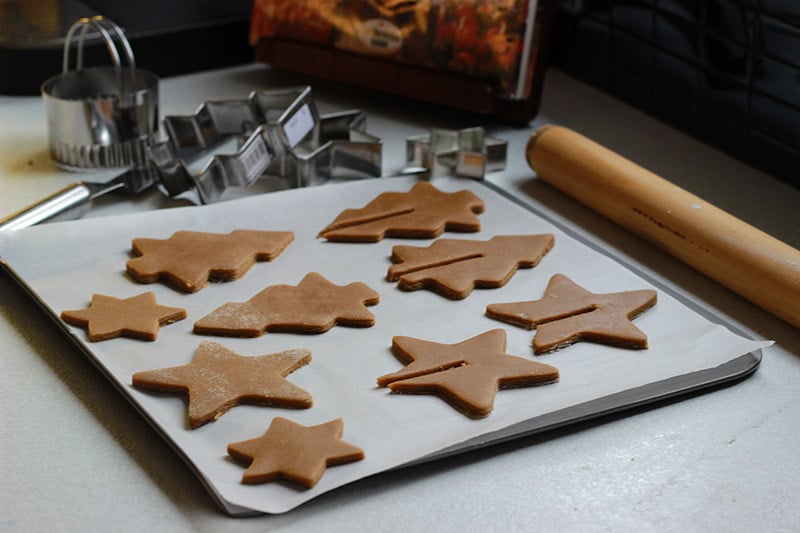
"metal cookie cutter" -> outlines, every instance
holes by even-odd
[[[46,111],[51,155],[57,165],[72,169],[142,166],[146,160],[146,147],[158,136],[158,79],[155,74],[136,68],[133,52],[123,31],[117,24],[101,16],[81,18],[71,26],[66,35],[63,56],[62,73],[51,78],[43,84],[41,90]],[[83,46],[90,28],[103,39],[114,65],[87,68],[83,67]],[[77,38],[75,70],[71,70],[70,51],[73,41]]]
[[[152,186],[158,177],[148,162],[147,146],[158,138],[158,78],[150,72],[136,69],[133,53],[122,29],[110,20],[99,16],[80,19],[69,28],[65,41],[62,73],[47,80],[41,90],[47,117],[50,151],[56,165],[73,170],[115,167],[128,168],[125,172],[106,182],[83,181],[75,182],[31,206],[0,220],[0,230],[14,230],[47,221],[79,218],[89,210],[93,199],[113,191],[121,191],[136,194]],[[106,45],[113,62],[111,67],[83,68],[83,44],[91,27]],[[76,70],[70,70],[70,49],[77,32]],[[123,68],[119,49],[127,62],[127,68]]]
[[[177,196],[190,192],[197,201],[204,204],[217,201],[228,187],[240,187],[250,185],[263,174],[274,161],[284,156],[287,150],[311,132],[318,118],[309,87],[271,91],[253,92],[247,100],[214,101],[203,103],[192,116],[167,116],[163,122],[168,136],[166,141],[152,145],[148,153],[160,177],[160,185],[166,194]],[[213,151],[226,148],[231,140],[235,143],[232,153],[212,154],[203,167],[196,171],[189,162],[201,159]],[[310,125],[298,124],[310,121]]]
[[[309,87],[278,90],[254,92],[245,100],[206,102],[191,116],[167,116],[164,123],[169,139],[150,147],[150,157],[160,176],[161,186],[168,195],[177,196],[190,191],[199,203],[215,202],[228,187],[247,186],[263,174],[286,178],[291,187],[313,186],[336,177],[379,177],[381,173],[381,141],[365,132],[366,115],[358,110],[326,115],[319,115]],[[237,141],[234,153],[214,154],[201,170],[193,170],[187,161],[198,159],[232,140]]]
[[[408,137],[406,141],[406,169],[428,169],[430,176],[435,177],[453,174],[457,176],[482,179],[486,173],[504,169],[506,164],[508,142],[503,139],[487,136],[482,126],[458,130],[431,128],[430,133]]]
[[[312,135],[289,151],[280,174],[288,179],[291,186],[296,187],[314,186],[335,179],[343,180],[380,177],[382,170],[382,144],[380,139],[366,132],[366,113],[356,110],[320,115],[317,135]]]

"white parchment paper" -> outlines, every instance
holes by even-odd
[[[209,206],[172,209],[124,216],[60,223],[0,234],[0,255],[52,314],[87,307],[94,292],[122,298],[153,290],[159,304],[186,308],[188,319],[161,328],[156,343],[121,338],[97,343],[86,343],[83,329],[66,327],[89,355],[179,451],[229,512],[283,512],[337,487],[509,427],[521,433],[529,419],[633,388],[720,365],[771,343],[746,339],[704,318],[658,288],[658,304],[634,321],[649,336],[649,350],[633,351],[583,342],[546,356],[533,356],[532,332],[489,319],[483,314],[488,303],[539,299],[552,274],[563,273],[588,290],[599,293],[651,288],[651,284],[620,264],[567,235],[543,219],[478,182],[441,178],[433,183],[444,191],[471,189],[487,203],[479,234],[445,233],[444,237],[486,240],[495,235],[554,233],[556,246],[535,269],[520,269],[502,289],[476,289],[467,299],[453,302],[426,290],[404,293],[385,280],[393,244],[428,246],[433,240],[386,239],[374,244],[327,243],[316,235],[344,209],[362,207],[382,191],[407,191],[413,184],[412,178],[385,178],[268,194]],[[470,420],[434,395],[394,395],[376,385],[376,378],[403,367],[390,351],[393,336],[405,335],[441,343],[456,343],[497,327],[507,331],[507,353],[545,362],[559,368],[561,378],[557,384],[498,391],[493,414],[482,420]],[[305,411],[239,405],[218,420],[195,430],[187,429],[185,400],[180,396],[145,393],[130,387],[132,373],[189,363],[200,341],[213,340],[243,355],[263,355],[298,347],[312,351],[312,363],[287,377],[313,395],[314,407]],[[225,302],[243,302],[268,286],[281,283],[295,285],[311,270],[340,285],[360,280],[381,294],[380,304],[369,308],[377,318],[372,328],[336,327],[320,335],[268,333],[259,338],[243,339],[193,335],[192,324]],[[273,262],[258,263],[239,281],[212,284],[195,294],[185,295],[161,284],[138,285],[124,273],[134,237],[167,238],[177,229],[226,233],[239,228],[295,232],[295,241]],[[304,425],[315,425],[340,417],[344,419],[344,440],[365,450],[366,460],[328,468],[317,486],[304,492],[281,483],[247,486],[240,484],[243,466],[226,456],[227,444],[263,435],[274,416],[283,416]]]

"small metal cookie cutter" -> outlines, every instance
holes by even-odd
[[[133,52],[122,28],[102,15],[89,18],[81,18],[70,27],[66,36],[63,54],[62,73],[45,81],[41,89],[47,117],[50,151],[56,165],[72,169],[123,167],[138,167],[146,163],[146,147],[158,136],[158,79],[155,74],[136,68]],[[90,27],[103,40],[114,65],[83,68],[83,48]],[[77,37],[75,69],[71,69],[70,48]]]
[[[460,177],[483,179],[486,173],[505,169],[508,143],[506,140],[488,136],[483,127],[474,127],[459,130],[431,128],[430,133],[408,137],[406,141],[406,169],[428,169],[431,178],[454,174]]]

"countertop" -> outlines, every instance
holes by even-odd
[[[686,297],[691,298],[755,338],[773,339],[756,373],[738,383],[409,468],[378,475],[337,490],[282,515],[235,519],[222,513],[187,466],[96,369],[7,277],[0,276],[0,526],[2,531],[349,531],[355,528],[370,531],[514,531],[790,531],[800,522],[800,509],[792,496],[800,493],[796,422],[800,419],[800,332],[539,181],[524,159],[524,147],[533,129],[548,122],[570,127],[795,247],[800,249],[800,191],[687,136],[554,69],[547,70],[540,112],[528,127],[514,128],[481,118],[369,92],[300,78],[255,64],[161,80],[161,116],[191,113],[203,100],[244,98],[251,90],[310,84],[321,112],[358,108],[368,112],[368,131],[384,140],[383,173],[392,175],[403,168],[406,136],[425,133],[429,127],[461,128],[483,124],[492,135],[510,140],[507,168],[486,178],[524,201],[542,202],[550,213]],[[80,178],[56,169],[49,159],[43,106],[39,97],[0,97],[0,214],[7,215]],[[133,198],[113,195],[99,200],[87,216],[96,217],[181,205],[153,190]],[[95,176],[102,181],[114,174],[105,172]],[[258,183],[247,194],[262,192]]]

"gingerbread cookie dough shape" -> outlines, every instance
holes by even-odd
[[[486,310],[486,315],[494,319],[530,329],[536,328],[533,344],[535,354],[547,353],[580,341],[586,341],[633,349],[647,349],[647,335],[630,321],[656,304],[657,291],[647,289],[604,294],[591,293],[562,274],[556,274],[550,280],[541,300],[490,304]]]
[[[313,272],[306,275],[297,286],[277,285],[268,287],[246,302],[240,303],[226,303],[194,324],[194,332],[199,334],[240,337],[257,337],[268,331],[280,332],[321,333],[329,330],[335,325],[355,327],[368,327],[374,325],[374,315],[365,307],[379,303],[380,295],[363,283],[356,282],[343,286],[335,285],[319,274]]]
[[[409,337],[398,336],[393,339],[392,351],[401,362],[406,363],[406,367],[400,371],[379,377],[377,382],[380,387],[388,387],[393,393],[435,394],[466,415],[472,418],[484,418],[492,412],[497,391],[504,388],[524,387],[555,382],[559,377],[558,370],[553,366],[506,354],[506,335],[503,329],[495,329],[455,344],[442,344]]]
[[[328,466],[340,465],[364,459],[365,455],[363,450],[342,440],[343,428],[343,420],[339,418],[316,426],[304,426],[282,417],[275,417],[264,435],[254,439],[228,444],[228,453],[231,457],[249,464],[242,477],[242,484],[259,484],[281,479],[305,489],[314,488]]]
[[[273,354],[254,356],[242,356],[214,342],[204,341],[199,346],[191,363],[185,365],[135,373],[132,378],[132,385],[138,389],[156,392],[184,394],[188,396],[188,419],[190,427],[194,429],[217,419],[234,406],[244,404],[303,409],[312,407],[312,397],[308,392],[284,379],[288,374],[311,362],[311,352],[302,349],[288,350]]]
[[[228,234],[223,234],[189,231],[177,231],[168,239],[135,238],[132,242],[133,255],[137,255],[126,263],[127,272],[135,280],[141,283],[152,283],[160,280],[182,291],[192,293],[204,288],[209,280],[228,281],[242,277],[256,261],[269,261],[281,254],[294,238],[293,232],[283,231],[235,230]]]
[[[534,267],[554,245],[554,236],[550,234],[536,235],[518,235],[496,236],[487,241],[447,239],[439,239],[428,247],[393,246],[391,260],[396,264],[389,268],[387,275],[388,281],[399,281],[398,288],[409,291],[427,288],[450,299],[464,299],[476,288],[496,288],[505,285],[520,267],[527,268]]]
[[[121,336],[155,342],[160,327],[186,318],[186,311],[181,308],[158,305],[154,292],[147,292],[128,298],[122,299],[95,293],[88,308],[76,310],[66,310],[61,313],[61,318],[70,325],[87,328],[87,340],[91,342],[103,341]]]
[[[330,224],[320,232],[319,236],[330,241],[363,242],[379,242],[383,237],[422,238],[430,238],[437,237],[445,231],[466,232],[476,232],[480,230],[480,222],[476,215],[484,211],[484,201],[471,192],[466,190],[450,193],[444,192],[427,182],[418,182],[407,192],[386,192],[379,195],[361,209],[346,209]]]

